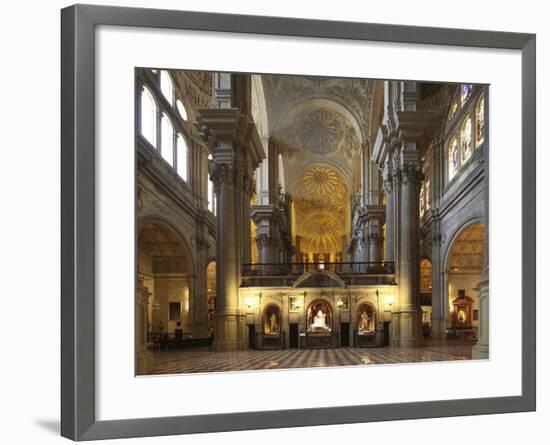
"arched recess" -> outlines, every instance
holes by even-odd
[[[360,335],[366,333],[374,332],[376,329],[376,308],[372,303],[368,302],[364,302],[358,305],[356,313],[357,321],[357,330]]]
[[[479,326],[478,287],[485,263],[484,224],[476,220],[468,223],[457,232],[449,244],[445,258],[445,267],[447,302],[449,310],[449,327],[459,330],[472,330],[476,332]],[[464,324],[464,320],[469,321]]]
[[[149,219],[139,224],[137,251],[138,275],[145,287],[151,295],[149,299],[147,311],[147,331],[153,334],[164,335],[174,335],[177,329],[185,333],[191,333],[193,322],[191,303],[194,294],[193,265],[192,256],[189,249],[181,236],[167,223],[158,219]]]
[[[329,302],[323,299],[316,299],[309,304],[306,313],[307,331],[309,334],[320,335],[329,335],[333,328],[333,309]]]
[[[282,313],[281,308],[277,304],[270,302],[264,306],[262,313],[262,329],[263,335],[274,336],[279,336],[281,332],[282,323],[282,319],[281,315]]]
[[[213,337],[214,329],[214,316],[216,305],[216,263],[214,259],[208,263],[206,270],[207,281],[207,309],[208,313],[207,318],[208,335]]]

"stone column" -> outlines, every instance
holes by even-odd
[[[273,263],[279,263],[278,258],[278,220],[280,216],[280,211],[275,205],[260,205],[252,207],[252,218],[256,226],[256,239],[258,250],[259,261],[262,274],[269,274],[274,272],[273,267],[268,264]]]
[[[399,290],[398,303],[392,315],[393,321],[393,345],[403,347],[418,346],[421,338],[421,312],[419,302],[419,193],[421,178],[421,171],[415,143],[405,143],[405,148],[401,155],[400,176],[402,200],[401,198],[401,206],[400,254],[398,264],[398,282]]]
[[[240,184],[236,184],[238,175],[233,164],[229,162],[216,161],[215,155],[212,176],[217,197],[217,229],[216,252],[216,310],[214,316],[214,339],[213,348],[217,351],[243,350],[246,346],[243,327],[245,314],[241,312],[239,305],[239,295],[240,273],[239,237],[238,210],[236,206],[240,189]]]
[[[249,170],[248,166],[248,162],[243,162],[243,169],[244,173],[242,183],[243,192],[242,193],[241,217],[242,221],[242,264],[248,264],[251,262],[251,200],[253,192],[253,184],[252,171]]]
[[[442,263],[441,251],[442,237],[440,231],[440,222],[437,210],[432,208],[432,239],[431,252],[432,274],[432,315],[431,338],[444,338],[447,326],[448,314],[448,304],[446,298],[446,292],[444,292],[444,266]]]
[[[394,197],[393,178],[391,174],[391,168],[387,166],[384,173],[384,191],[386,195],[386,210],[385,214],[386,218],[386,245],[385,260],[391,262],[395,261],[395,255],[394,216]]]
[[[478,341],[471,352],[474,359],[485,359],[489,358],[489,247],[489,162],[489,140],[488,121],[486,121],[486,125],[485,140],[483,145],[484,155],[484,179],[485,201],[484,236],[485,266],[478,286],[479,290],[479,316]],[[488,88],[484,86],[485,102],[485,116],[489,116],[488,103]]]
[[[382,262],[383,231],[382,227],[384,223],[385,215],[385,210],[384,206],[376,205],[367,205],[367,222],[368,232],[369,258],[369,262]]]
[[[135,321],[136,325],[135,333],[136,353],[136,374],[139,375],[149,374],[152,369],[152,354],[147,348],[147,314],[149,298],[151,294],[143,284],[143,280],[138,279],[138,283],[136,295],[136,317]]]

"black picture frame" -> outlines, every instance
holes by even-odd
[[[536,36],[532,34],[422,27],[194,12],[83,5],[76,5],[61,10],[61,150],[61,330],[61,434],[73,440],[85,440],[317,425],[499,413],[533,411],[536,407],[536,345],[535,341],[536,251],[535,135],[536,99],[535,58]],[[95,224],[95,159],[94,123],[95,103],[95,28],[99,25],[106,25],[262,34],[322,38],[380,41],[385,42],[446,45],[520,50],[522,60],[522,227],[522,394],[518,396],[302,409],[97,421],[95,414]]]

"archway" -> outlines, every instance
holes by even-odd
[[[482,223],[475,222],[462,229],[452,242],[449,248],[446,260],[446,268],[449,316],[448,326],[456,336],[477,338],[477,333],[479,325],[478,284],[481,278],[485,262],[484,227]]]
[[[138,236],[138,276],[147,290],[150,294],[147,310],[147,327],[149,342],[154,344],[163,340],[178,338],[185,336],[191,333],[192,318],[190,314],[190,291],[191,285],[189,276],[191,267],[190,254],[178,235],[168,226],[159,222],[151,222],[142,226]]]

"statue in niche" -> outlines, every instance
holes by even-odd
[[[362,311],[364,312],[361,315],[360,320],[359,331],[363,332],[367,332],[371,330],[370,329],[371,319],[366,311]]]
[[[269,334],[274,334],[278,333],[278,325],[277,320],[277,316],[274,311],[270,316],[269,319]]]

